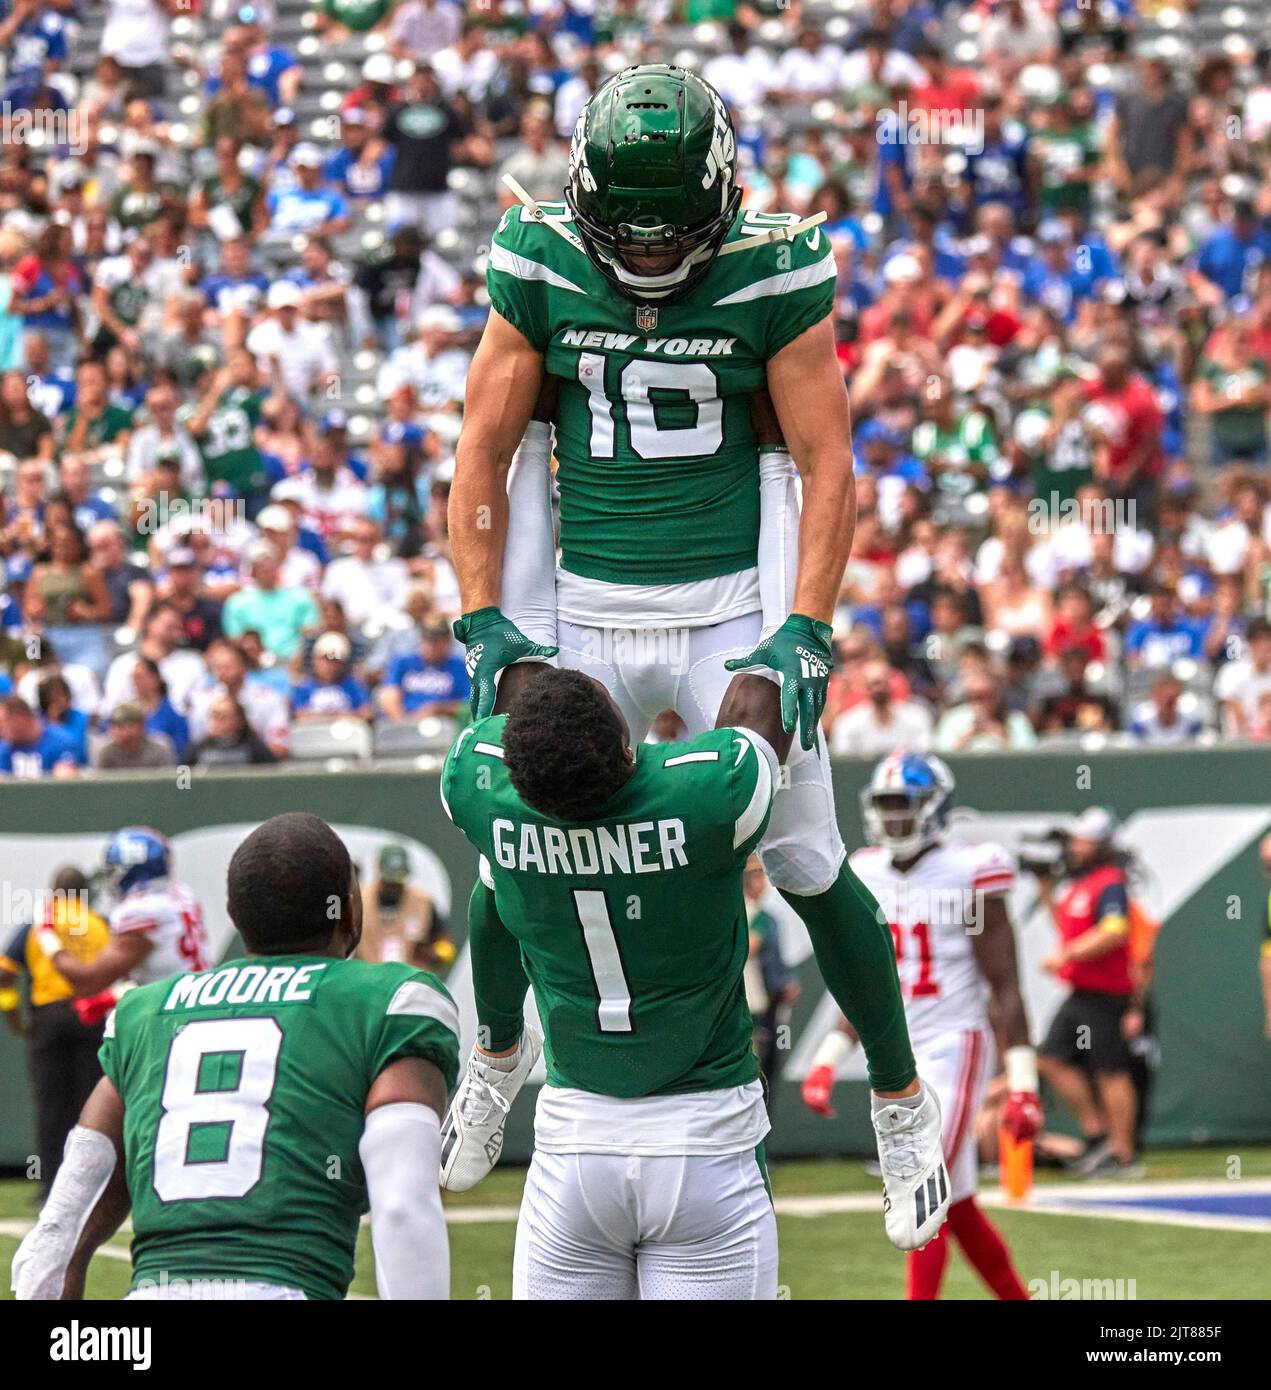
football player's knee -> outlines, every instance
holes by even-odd
[[[845,853],[842,841],[836,836],[832,837],[823,836],[807,840],[792,837],[764,843],[758,851],[767,877],[777,890],[801,896],[815,896],[828,890],[837,879]]]

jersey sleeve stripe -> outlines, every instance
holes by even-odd
[[[501,746],[481,741],[477,741],[473,746],[475,752],[486,754],[502,759],[504,756],[504,751]]]
[[[745,739],[755,753],[757,768],[755,785],[749,803],[735,824],[734,839],[734,848],[741,846],[757,830],[769,808],[773,792],[773,770],[768,758],[758,746],[756,740],[744,731],[738,730],[738,737]]]
[[[718,750],[700,750],[679,755],[665,760],[663,766],[667,768],[689,763],[712,762],[720,760]]]
[[[811,265],[753,282],[714,302],[716,308],[746,302],[766,297],[781,296],[822,283],[837,277],[837,268],[833,257],[829,256],[815,262]]]
[[[408,980],[397,989],[387,1009],[388,1015],[406,1015],[433,1019],[459,1037],[459,1017],[455,1003],[421,980]]]
[[[136,919],[124,918],[112,923],[112,929],[117,935],[137,931],[152,931],[157,930],[159,923],[154,918],[140,918]]]
[[[529,281],[540,281],[557,288],[585,294],[581,287],[540,262],[533,261],[496,243],[491,250],[489,265],[494,269],[510,275],[517,279]]]
[[[483,853],[479,858],[478,870],[480,880],[485,887],[494,892],[495,885],[493,879],[491,866],[487,857]]]

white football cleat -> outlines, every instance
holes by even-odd
[[[500,1156],[507,1113],[542,1051],[542,1036],[527,1021],[523,1030],[514,1068],[498,1069],[474,1049],[442,1127],[440,1187],[450,1191],[466,1191],[473,1187],[492,1170]]]
[[[942,1147],[942,1118],[937,1095],[920,1079],[922,1102],[917,1106],[889,1104],[872,1115],[884,1185],[884,1210],[886,1233],[895,1246],[906,1251],[920,1249],[937,1234],[947,1215],[950,1199],[950,1188]]]

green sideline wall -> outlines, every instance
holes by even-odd
[[[1155,989],[1160,1051],[1149,1142],[1271,1142],[1271,1044],[1264,1036],[1257,957],[1266,928],[1268,887],[1258,865],[1257,842],[1271,825],[1271,749],[1225,747],[1206,750],[985,755],[950,760],[957,778],[959,803],[989,814],[985,835],[1014,820],[1044,824],[1099,802],[1144,828],[1178,900],[1169,910],[1159,941]],[[253,823],[285,810],[310,810],[333,822],[409,838],[434,852],[450,881],[452,933],[462,941],[465,905],[475,874],[475,856],[441,811],[436,774],[407,769],[201,774],[182,787],[171,776],[5,784],[0,794],[0,936],[9,937],[15,885],[29,887],[32,844],[66,850],[62,858],[88,865],[100,851],[100,836],[125,824],[151,824],[171,835]],[[779,1082],[770,1154],[866,1152],[870,1146],[863,1081],[846,1081],[837,1095],[838,1118],[828,1122],[811,1115],[799,1102],[796,1081]],[[0,1024],[0,1168],[19,1168],[33,1149],[33,1124],[22,1043]],[[834,767],[841,827],[849,849],[861,844],[858,796],[869,765],[847,760]],[[811,960],[800,965],[803,996],[791,1022],[791,1045],[796,1050],[824,992]],[[507,1152],[524,1157],[530,1143],[531,1107],[522,1103],[514,1113]]]

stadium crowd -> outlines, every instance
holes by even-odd
[[[824,722],[832,751],[873,757],[897,747],[947,752],[1109,739],[1156,745],[1225,737],[1271,740],[1271,474],[1271,51],[1234,7],[1036,0],[792,3],[743,0],[482,0],[465,10],[450,0],[262,0],[106,0],[104,17],[76,0],[7,0],[0,12],[6,120],[33,119],[0,144],[0,549],[0,772],[24,777],[173,764],[266,764],[286,758],[408,756],[445,749],[469,692],[461,652],[449,634],[459,599],[446,539],[446,504],[469,359],[484,319],[483,256],[512,176],[536,198],[560,197],[575,117],[606,73],[636,61],[674,59],[703,73],[733,109],[751,210],[824,214],[838,257],[837,336],[854,412],[860,522],[835,626],[838,663]]]

